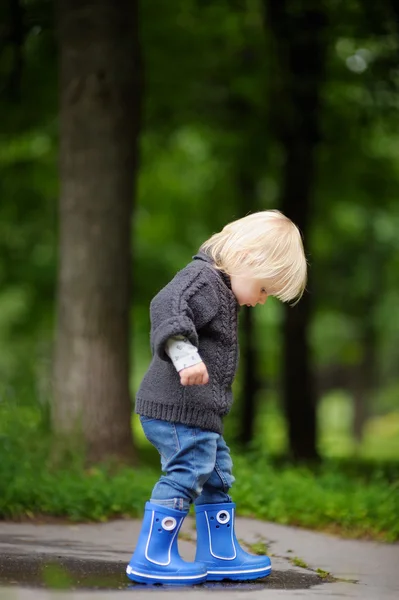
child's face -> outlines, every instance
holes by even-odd
[[[232,290],[238,302],[241,306],[245,305],[254,307],[258,304],[264,304],[270,294],[264,281],[253,279],[238,277],[231,275],[231,282]]]

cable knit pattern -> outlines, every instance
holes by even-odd
[[[155,296],[150,305],[152,361],[144,377],[136,396],[136,412],[147,417],[182,423],[221,433],[223,429],[222,419],[229,412],[232,402],[231,386],[237,369],[238,356],[237,316],[239,307],[231,288],[229,277],[214,268],[210,258],[201,252],[196,255],[191,263],[181,271]],[[180,378],[165,350],[165,344],[169,338],[176,335],[184,335],[197,348],[208,369],[210,380],[207,385],[195,386],[181,386]]]

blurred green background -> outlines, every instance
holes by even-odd
[[[244,315],[241,336],[251,335],[250,351],[256,366],[256,385],[248,386],[245,342],[235,390],[236,403],[226,422],[226,435],[237,461],[236,493],[244,512],[284,522],[392,539],[399,537],[398,475],[399,471],[399,320],[396,312],[399,301],[399,164],[398,89],[399,28],[395,2],[361,0],[289,1],[240,1],[148,0],[139,4],[139,29],[143,72],[141,113],[131,117],[140,120],[139,153],[132,227],[132,268],[130,388],[132,399],[150,360],[148,306],[153,295],[189,260],[203,241],[229,221],[256,209],[279,208],[300,219],[310,266],[308,301],[312,304],[304,323],[315,400],[317,465],[294,467],[289,459],[289,417],[284,409],[282,380],[291,376],[283,367],[285,309],[274,298],[254,310],[250,324]],[[79,454],[58,465],[50,460],[52,379],[59,241],[59,60],[60,49],[54,3],[47,0],[20,0],[3,9],[3,48],[1,56],[0,215],[0,515],[15,518],[49,514],[79,519],[138,514],[156,478],[156,457],[152,456],[135,416],[131,418],[139,465],[130,471],[105,465],[86,467]],[[242,420],[249,393],[254,412],[249,432]],[[291,402],[302,403],[301,389]],[[253,464],[261,481],[254,481]]]

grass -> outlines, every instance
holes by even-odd
[[[294,467],[288,464],[269,463],[260,456],[250,458],[236,455],[235,464],[236,483],[234,487],[234,495],[239,501],[239,513],[283,524],[288,524],[335,533],[348,537],[378,539],[392,541],[399,540],[399,465],[376,463],[364,464],[330,460],[315,468],[303,467]]]
[[[294,557],[290,559],[291,563],[296,566],[301,568],[308,569],[309,567],[309,565],[302,559],[298,557]]]
[[[238,539],[239,544],[244,547],[252,554],[260,556],[271,555],[269,552],[267,544],[262,540],[260,539],[257,541],[253,543],[249,543],[242,539]]]
[[[331,577],[331,576],[330,572],[324,570],[317,567],[316,572],[319,576],[319,577],[323,579],[327,579]]]
[[[316,468],[294,466],[281,460],[275,460],[260,451],[249,454],[233,453],[236,480],[232,492],[239,514],[271,521],[335,533],[343,536],[392,541],[399,541],[399,462],[355,460],[336,458],[327,459]],[[86,470],[78,456],[67,464],[56,469],[48,462],[49,441],[36,410],[28,406],[20,406],[17,411],[0,403],[0,519],[65,519],[73,521],[102,521],[118,517],[134,517],[142,515],[144,505],[159,474],[158,459],[139,437],[142,459],[142,468],[111,468],[105,464]]]
[[[316,470],[271,464],[259,457],[253,458],[235,456],[235,467],[236,482],[232,491],[238,506],[238,513],[276,522],[332,532],[347,536],[395,541],[399,539],[399,485],[380,469],[365,476],[362,472],[355,475],[336,464],[328,463]],[[24,456],[12,452],[4,453],[0,466],[0,517],[8,519],[34,518],[40,516],[62,517],[74,521],[94,520],[99,521],[117,517],[132,517],[141,515],[143,507],[158,476],[158,470],[146,465],[140,469],[122,468],[116,471],[105,466],[85,469],[77,463],[67,468],[53,470],[46,467],[45,452],[43,448]]]

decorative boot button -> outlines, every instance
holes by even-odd
[[[162,521],[162,528],[167,531],[173,531],[176,527],[177,523],[175,518],[171,517],[165,517]]]
[[[224,511],[219,511],[216,516],[217,521],[221,524],[227,524],[230,520],[230,515],[228,512]]]

